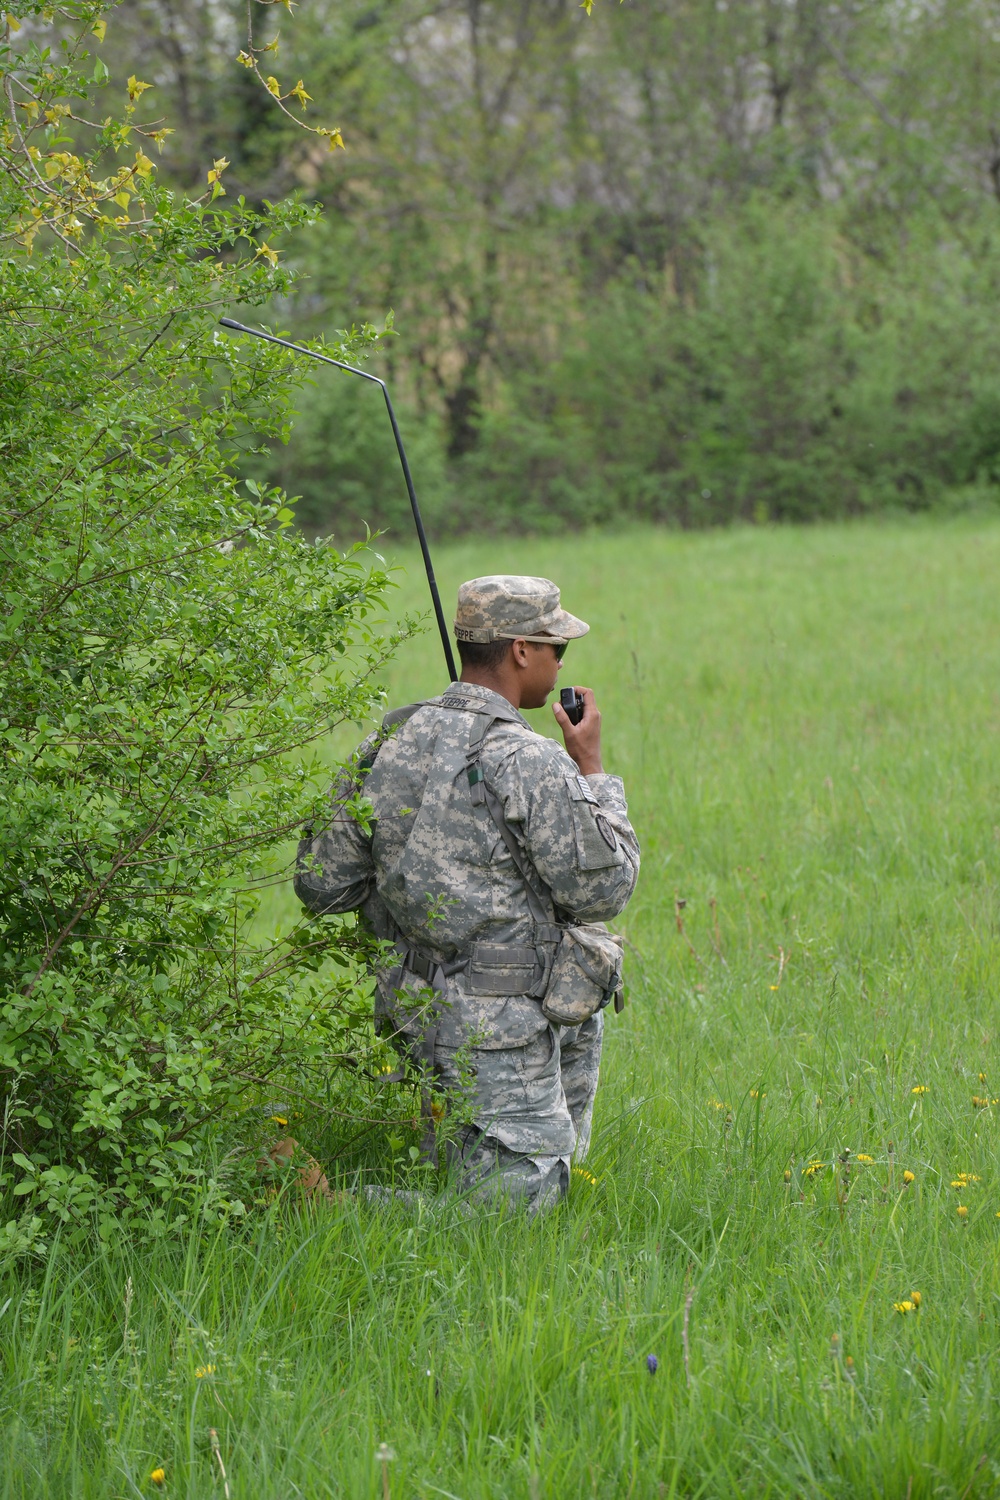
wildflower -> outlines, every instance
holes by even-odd
[[[287,1117],[277,1115],[269,1117],[270,1122],[278,1124],[282,1126],[287,1126],[288,1122]]]
[[[910,1299],[915,1308],[919,1309],[922,1302],[922,1294],[918,1291],[911,1291],[910,1295]]]
[[[827,1167],[827,1162],[817,1160],[810,1162],[804,1171],[803,1175],[810,1178],[816,1175]]]
[[[980,1084],[986,1084],[986,1075],[981,1071],[978,1076]]]
[[[918,1096],[922,1096],[928,1092],[928,1086],[922,1085],[916,1085],[911,1090],[911,1094]]]
[[[981,1096],[974,1094],[972,1097],[972,1105],[974,1109],[982,1109],[990,1107],[991,1102],[989,1096]]]
[[[788,1168],[784,1171],[783,1178],[785,1183],[789,1183],[791,1180],[791,1172]],[[997,1215],[1000,1217],[1000,1214]]]
[[[571,1169],[572,1174],[584,1180],[593,1186],[597,1186],[599,1180],[594,1175],[584,1168],[579,1166],[575,1166]]]
[[[959,1218],[963,1220],[967,1218],[968,1214],[968,1207],[963,1205],[958,1205],[956,1211]]]
[[[901,1315],[905,1315],[915,1310],[915,1304],[910,1300],[905,1300],[893,1303],[894,1310]]]
[[[646,1359],[646,1363],[647,1369],[650,1375],[655,1375],[658,1368],[658,1357],[654,1354],[649,1354]]]
[[[766,1098],[766,1091],[761,1091],[757,1089],[750,1089],[749,1094],[750,1098],[754,1099],[761,1098]]]
[[[213,1375],[217,1367],[213,1364],[208,1364],[195,1369],[195,1379],[201,1379]]]
[[[905,1170],[902,1175],[903,1184],[909,1186],[915,1179],[915,1174],[909,1170]]]
[[[848,1376],[853,1379],[855,1376],[855,1363],[852,1356],[848,1355],[845,1360],[845,1366]]]
[[[163,1467],[157,1467],[151,1471],[149,1477],[151,1482],[158,1486],[162,1486],[165,1480],[165,1471]]]
[[[708,1100],[709,1105],[716,1110],[726,1110],[728,1107],[723,1101],[713,1097]]]
[[[856,1161],[866,1164],[873,1164],[873,1158],[869,1155],[860,1153],[855,1157]]]
[[[952,1181],[950,1185],[957,1188],[964,1187],[980,1181],[980,1177],[974,1174],[962,1173],[958,1173],[956,1179]]]

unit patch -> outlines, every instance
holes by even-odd
[[[618,846],[617,838],[615,832],[607,818],[602,814],[598,814],[595,819],[597,828],[605,842],[611,850],[616,850]]]

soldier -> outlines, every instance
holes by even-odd
[[[499,575],[475,579],[460,587],[455,625],[462,675],[439,697],[389,714],[334,789],[334,812],[328,827],[301,843],[295,886],[301,901],[316,914],[358,910],[391,957],[377,977],[376,1023],[446,1096],[462,1096],[472,1119],[452,1130],[448,1158],[465,1192],[497,1192],[536,1211],[557,1202],[568,1188],[570,1160],[587,1154],[602,1044],[603,1010],[612,997],[620,1009],[621,943],[602,924],[623,910],[637,881],[639,854],[620,779],[603,772],[599,713],[591,689],[578,688],[584,715],[575,726],[558,703],[553,708],[567,748],[533,731],[520,710],[542,707],[554,690],[567,644],[590,627],[561,608],[558,587],[544,578]],[[356,814],[359,786],[374,810],[367,830]]]

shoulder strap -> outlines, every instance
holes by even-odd
[[[529,909],[533,920],[539,928],[557,927],[552,896],[527,858],[507,820],[500,800],[485,781],[480,758],[485,737],[493,722],[507,716],[492,714],[491,710],[477,711],[470,725],[469,745],[467,755],[467,772],[470,790],[470,799],[474,807],[485,805],[524,883]],[[557,936],[549,939],[541,933],[538,941],[557,940]]]
[[[382,719],[380,731],[368,753],[356,762],[358,773],[371,770],[383,745],[395,729],[410,719],[428,700],[423,700],[388,712]]]

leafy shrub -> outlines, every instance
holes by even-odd
[[[338,720],[363,718],[378,695],[373,674],[392,644],[375,623],[388,578],[359,554],[305,542],[280,494],[233,479],[234,435],[249,428],[276,434],[286,420],[294,368],[287,355],[262,345],[245,352],[215,328],[221,308],[262,302],[291,284],[268,240],[306,217],[299,207],[222,207],[219,161],[198,200],[162,191],[128,104],[82,148],[82,119],[107,112],[88,98],[104,75],[88,53],[105,5],[70,2],[53,13],[32,2],[0,47],[0,64],[17,119],[0,127],[4,172],[0,179],[0,744],[0,1076],[4,1091],[0,1184],[21,1200],[23,1216],[8,1223],[6,1243],[23,1251],[56,1219],[70,1236],[118,1224],[160,1233],[197,1203],[226,1207],[222,1186],[206,1183],[202,1147],[219,1121],[233,1118],[262,1087],[316,1091],[365,1008],[341,935],[315,929],[272,944],[252,940],[253,879],[316,799],[305,749]],[[377,336],[368,328],[341,344],[343,357],[358,359]],[[325,981],[319,969],[328,955],[341,958],[341,979]],[[146,86],[132,78],[130,100]]]

